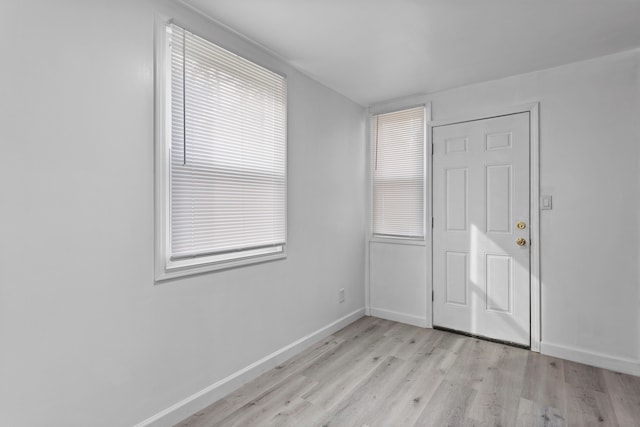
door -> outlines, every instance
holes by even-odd
[[[433,325],[528,346],[530,345],[530,252],[529,248],[530,192],[529,148],[530,144],[529,112],[434,127],[432,131],[434,148],[433,163]]]

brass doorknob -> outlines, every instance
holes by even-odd
[[[517,223],[516,227],[521,230],[526,228],[526,223],[521,221]]]
[[[524,238],[521,237],[516,240],[516,244],[519,246],[525,246],[527,242],[525,238]]]

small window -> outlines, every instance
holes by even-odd
[[[161,78],[158,98],[161,126],[158,130],[158,216],[157,278],[162,279],[283,257],[286,243],[286,81],[284,77],[230,52],[170,22],[164,29],[164,43],[160,46],[158,74]]]
[[[372,116],[372,135],[373,219],[373,235],[379,237],[423,239],[425,235],[424,203],[425,183],[425,107],[421,107]]]

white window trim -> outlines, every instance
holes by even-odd
[[[381,243],[402,245],[419,246],[426,246],[426,238],[415,238],[393,237],[384,237],[371,234],[372,235],[369,241],[372,243]]]
[[[431,196],[427,185],[428,181],[431,177],[431,173],[428,160],[431,155],[431,148],[428,142],[428,137],[427,130],[432,118],[431,102],[426,100],[426,96],[419,95],[374,105],[369,108],[368,125],[368,134],[367,143],[370,148],[371,145],[373,118],[376,115],[394,112],[419,107],[424,107],[425,111],[424,160],[424,193],[423,201],[424,237],[383,236],[373,234],[373,192],[374,194],[372,153],[370,149],[369,164],[369,234],[369,242],[374,243],[382,243],[417,246],[426,246],[431,236],[431,218],[429,201]]]
[[[170,119],[171,115],[170,94],[171,81],[167,71],[169,67],[169,42],[165,27],[172,21],[171,17],[157,15],[154,28],[155,48],[154,78],[155,84],[155,124],[154,128],[155,162],[155,222],[155,281],[158,282],[182,277],[249,265],[286,258],[287,254],[287,224],[288,208],[285,212],[285,244],[275,250],[271,248],[257,249],[246,252],[244,257],[230,259],[230,254],[188,259],[172,260],[170,244],[170,214],[171,210],[170,183]],[[261,66],[259,62],[247,56],[240,55]],[[180,22],[180,26],[187,29],[191,27]],[[287,181],[288,165],[285,169],[285,177]],[[286,194],[284,205],[288,206]],[[273,71],[284,76],[283,72]],[[222,45],[224,49],[231,50]],[[196,35],[199,31],[193,31]],[[273,70],[272,67],[264,67]]]

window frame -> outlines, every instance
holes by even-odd
[[[416,96],[374,105],[369,108],[368,142],[369,152],[369,210],[370,214],[369,223],[369,242],[419,246],[426,246],[431,234],[431,228],[427,221],[432,217],[430,200],[431,194],[428,185],[431,172],[430,164],[431,154],[431,144],[428,133],[428,129],[431,121],[431,104],[425,96]],[[374,133],[373,129],[375,116],[383,114],[392,113],[419,107],[424,108],[424,134],[423,139],[424,143],[423,168],[423,222],[424,232],[422,237],[415,237],[395,236],[374,234],[374,217],[373,213],[374,205],[374,160],[373,143]]]
[[[284,206],[285,210],[284,217],[285,237],[282,249],[276,252],[270,249],[256,249],[244,252],[243,256],[233,256],[232,251],[227,258],[207,256],[172,260],[171,239],[171,118],[172,111],[171,101],[171,58],[166,27],[172,23],[232,53],[272,72],[287,78],[286,73],[266,65],[250,55],[240,54],[224,43],[219,43],[191,26],[169,16],[156,16],[154,32],[155,46],[154,76],[155,86],[154,112],[155,120],[154,132],[155,172],[154,210],[155,214],[155,281],[159,282],[177,278],[266,262],[286,258],[288,235],[287,229],[288,203],[288,191],[285,187]],[[285,129],[285,168],[284,173],[285,185],[288,181],[288,133]],[[288,117],[288,108],[285,113],[285,127]]]

